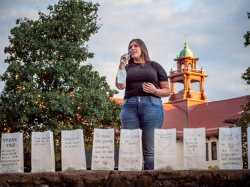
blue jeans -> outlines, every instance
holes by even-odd
[[[149,170],[154,169],[154,128],[162,128],[163,119],[164,115],[162,102],[160,98],[151,96],[138,96],[136,97],[132,97],[128,99],[124,99],[124,101],[120,115],[121,124],[123,129],[138,129],[138,128],[142,129],[142,137],[143,155],[145,164],[144,165],[144,170]]]

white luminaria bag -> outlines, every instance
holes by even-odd
[[[243,168],[242,151],[242,144],[241,131],[241,127],[235,127],[231,128],[219,128],[219,156],[220,164],[219,168],[222,169],[241,169]]]
[[[0,170],[0,174],[2,172],[7,173],[20,172],[24,172],[24,164],[23,145],[23,134],[19,132],[15,133],[2,133],[1,144]]]
[[[31,166],[32,168],[31,172],[54,172],[55,170],[55,161],[54,144],[53,133],[50,131],[47,131],[43,132],[32,132],[31,149]]]
[[[114,170],[115,165],[114,152],[114,130],[113,128],[109,129],[101,129],[95,128],[94,131],[93,145],[92,152],[92,156],[91,169],[94,170]]]
[[[86,158],[84,142],[83,131],[82,129],[78,129],[76,130],[62,130],[61,133],[61,155],[62,171],[71,170],[86,170]]]
[[[119,161],[118,168],[118,170],[125,171],[135,171],[142,170],[143,166],[143,162],[142,145],[142,130],[140,129],[132,129],[134,130],[126,129],[121,129],[120,136]]]
[[[184,149],[184,169],[188,170],[191,169],[207,169],[206,164],[206,141],[205,128],[184,128],[183,139],[184,139],[183,143]]]
[[[154,132],[154,169],[164,169],[171,170],[176,169],[177,148],[176,145],[176,129],[155,129]]]

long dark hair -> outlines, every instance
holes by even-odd
[[[138,44],[142,51],[142,55],[145,61],[145,63],[151,63],[154,61],[151,61],[149,56],[147,48],[144,42],[140,39],[133,39],[129,42],[128,49],[129,51],[129,47],[132,42],[134,42]],[[133,58],[130,58],[128,64],[133,64],[134,62]]]

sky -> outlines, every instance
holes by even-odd
[[[115,78],[119,63],[120,56],[127,51],[128,44],[131,39],[138,38],[142,39],[146,44],[151,59],[161,64],[168,74],[171,70],[177,70],[177,65],[175,59],[184,47],[185,40],[194,54],[199,59],[197,63],[197,69],[203,69],[208,76],[205,80],[205,90],[208,101],[215,101],[250,95],[250,86],[240,77],[250,65],[250,46],[245,48],[243,35],[250,30],[250,19],[247,18],[247,12],[250,12],[250,4],[249,0],[147,0],[94,0],[91,2],[100,4],[98,12],[99,17],[98,24],[100,28],[96,34],[91,37],[87,44],[90,52],[94,53],[95,57],[84,62],[86,64],[92,64],[94,68],[101,76],[105,76],[109,85],[112,89],[116,89],[115,84]],[[8,64],[3,63],[7,56],[4,52],[4,48],[9,46],[8,36],[10,36],[10,31],[15,25],[16,19],[26,17],[33,20],[38,20],[38,11],[47,12],[48,5],[54,5],[58,0],[0,0],[0,74],[5,72]],[[124,97],[124,91],[120,91],[115,97]],[[4,89],[4,82],[0,82],[0,91]],[[182,86],[178,85],[175,91],[181,90]],[[169,98],[164,98],[163,101],[167,102]]]

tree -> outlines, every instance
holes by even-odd
[[[243,36],[245,40],[244,44],[245,46],[245,47],[249,45],[250,43],[250,31],[246,31],[248,32]],[[248,19],[250,19],[250,14],[248,11],[247,15],[248,13]]]
[[[250,121],[250,99],[249,102],[245,105],[243,109],[244,109],[244,113],[243,117],[244,117],[246,122],[249,123]],[[243,73],[241,77],[243,78],[241,79],[244,79],[249,86],[250,84],[250,67],[248,67],[244,73]],[[245,41],[244,45],[246,46],[250,45],[250,31],[246,31],[248,32],[244,35]],[[247,15],[248,13],[248,19],[250,19],[250,14],[248,11]]]
[[[240,119],[235,121],[236,124],[240,126],[241,126],[242,132],[242,141],[243,159],[243,166],[246,170],[248,166],[247,145],[247,132],[248,124],[250,123],[250,97],[245,97],[248,98],[249,98],[248,102],[243,106],[242,107],[243,111]],[[250,85],[250,67],[248,67],[242,75],[241,78],[246,81],[247,84]],[[246,48],[250,43],[250,31],[246,31],[248,32],[244,35],[245,40],[244,44]],[[246,13],[248,14],[248,19],[250,19],[250,13]]]
[[[243,106],[243,111],[242,118],[241,120],[246,124],[250,123],[250,98],[249,101],[245,104],[247,105]],[[250,67],[248,67],[242,75],[241,78],[246,81],[246,84],[250,85]],[[245,41],[244,45],[247,46],[250,44],[250,39],[249,41],[250,35],[250,31],[246,31],[248,32],[244,35]],[[250,13],[248,13],[248,19],[250,19]]]
[[[24,133],[26,168],[30,168],[30,135],[32,131],[40,131],[49,130],[54,131],[57,154],[57,162],[60,163],[60,132],[64,129],[75,129],[80,128],[84,129],[85,135],[86,146],[91,147],[93,127],[118,127],[119,123],[119,114],[120,106],[112,98],[117,91],[110,89],[105,77],[101,77],[98,72],[94,71],[91,65],[80,65],[89,58],[93,58],[94,54],[88,51],[88,47],[86,43],[93,34],[97,33],[99,27],[97,24],[98,17],[97,13],[99,5],[81,0],[59,0],[58,4],[52,6],[48,6],[49,13],[46,15],[40,11],[38,20],[31,20],[26,18],[17,20],[14,28],[10,30],[11,35],[9,38],[10,45],[5,48],[5,53],[9,54],[5,62],[9,64],[7,69],[1,77],[1,81],[5,81],[5,86],[0,98],[0,132],[15,132],[20,131]]]

